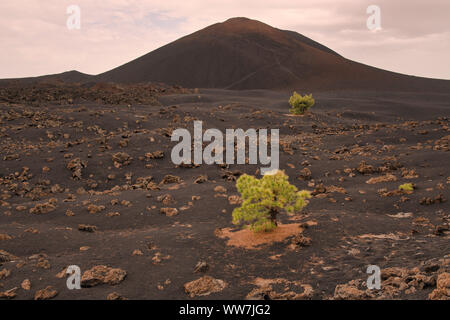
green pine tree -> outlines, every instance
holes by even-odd
[[[303,96],[294,91],[293,95],[292,95],[289,100],[289,105],[290,103],[291,107],[289,110],[291,114],[293,114],[298,115],[303,114],[313,106],[314,106],[315,102],[314,97],[313,99],[312,94]]]
[[[242,205],[233,211],[233,223],[237,225],[243,224],[255,232],[260,232],[271,231],[277,227],[277,216],[280,212],[284,211],[290,214],[300,210],[308,204],[307,200],[311,197],[309,192],[305,190],[299,191],[295,186],[290,184],[288,180],[288,176],[282,171],[278,171],[273,174],[266,175],[260,179],[244,174],[236,182],[237,189],[240,193],[243,200]]]

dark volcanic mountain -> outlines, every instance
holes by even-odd
[[[11,81],[25,84],[44,81],[85,82],[147,83],[156,82],[192,88],[216,88],[241,90],[252,89],[296,90],[303,92],[318,90],[375,90],[433,92],[450,92],[450,80],[442,80],[409,76],[376,68],[349,60],[330,49],[296,32],[277,29],[258,21],[245,18],[233,18],[221,23],[215,24],[168,44],[130,62],[99,75],[89,75],[75,71],[30,78],[0,80],[0,85],[8,85]]]
[[[446,91],[450,90],[450,81],[430,79],[408,76],[375,68],[348,60],[326,47],[296,32],[280,30],[260,22],[244,18],[232,18],[222,23],[218,23],[175,41],[126,64],[98,76],[100,80],[119,82],[139,82],[156,81],[188,87],[240,89],[297,89],[301,90],[312,89],[360,89]]]

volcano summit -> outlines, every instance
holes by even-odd
[[[346,59],[330,49],[296,32],[277,29],[258,21],[245,18],[233,18],[221,23],[217,23],[166,45],[130,62],[97,76],[97,80],[130,83],[154,81],[180,85],[186,87],[234,89],[240,90],[251,89],[289,89],[300,88],[307,90],[371,89],[376,90],[425,91],[449,91],[450,81],[429,79],[404,75],[375,68]]]

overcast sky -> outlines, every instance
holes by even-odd
[[[69,0],[0,0],[0,78],[34,76],[61,72],[73,69],[90,74],[98,74],[120,65],[181,37],[214,23],[238,16],[256,19],[278,28],[296,31],[329,47],[349,59],[385,69],[412,75],[450,79],[450,0],[276,0],[272,1],[256,0],[227,0],[223,1],[205,0]],[[368,16],[366,10],[369,5],[378,5],[381,10],[381,30],[374,32],[368,29],[366,23]],[[69,16],[66,12],[68,5],[78,5],[81,10],[81,29],[69,30],[66,23]]]

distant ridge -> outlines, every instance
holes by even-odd
[[[19,81],[23,83],[28,83],[48,81],[53,81],[74,82],[78,82],[95,81],[95,76],[86,74],[75,70],[64,72],[63,73],[46,75],[34,77],[18,78],[0,79],[0,83],[6,83],[15,82]]]

